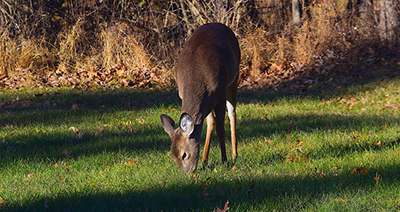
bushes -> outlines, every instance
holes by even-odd
[[[77,86],[112,85],[135,87],[174,87],[174,76],[173,72],[179,52],[192,31],[202,24],[216,21],[225,23],[237,33],[242,50],[242,57],[240,87],[266,87],[275,88],[282,82],[331,71],[338,64],[352,64],[360,50],[366,48],[379,48],[379,43],[376,20],[378,12],[365,16],[354,15],[354,10],[357,6],[344,1],[314,0],[303,6],[304,12],[300,25],[292,25],[290,0],[260,1],[192,1],[188,0],[160,1],[118,1],[114,0],[94,1],[74,0],[54,1],[4,0],[0,5],[1,11],[8,11],[1,14],[0,83],[1,87],[25,87],[18,78],[31,79],[29,86],[54,86],[73,85]],[[91,76],[89,80],[82,80],[82,75]],[[108,75],[105,77],[96,77],[92,75]],[[366,18],[375,19],[367,22]],[[368,52],[379,52],[375,50]]]

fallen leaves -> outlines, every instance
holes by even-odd
[[[377,187],[380,179],[381,179],[381,177],[378,173],[377,171],[374,178],[375,182],[375,186]]]
[[[288,154],[290,155],[285,156],[286,160],[286,162],[292,163],[297,162],[304,162],[304,163],[308,162],[308,160],[306,156],[301,157],[301,156],[292,155]]]
[[[353,168],[351,172],[352,175],[356,176],[363,175],[367,175],[368,173],[368,169],[364,166],[361,167]]]
[[[355,176],[371,176],[367,174],[369,173],[369,171],[365,166],[360,167],[354,168],[353,168],[351,172],[352,175]],[[381,180],[381,176],[376,171],[374,178],[373,178],[375,182],[375,186],[377,187],[380,180]]]
[[[398,200],[397,198],[394,202],[394,207],[396,211],[400,211],[400,205]]]
[[[269,144],[272,144],[274,142],[272,140],[267,138],[264,136],[263,138],[265,139],[263,140]]]
[[[37,174],[33,174],[29,173],[29,174],[23,176],[23,179],[30,182],[31,181],[36,180],[38,178],[38,174],[36,173]]]
[[[297,150],[301,152],[302,152],[303,147],[301,146],[296,146],[298,147],[294,147],[290,150],[293,151]]]
[[[110,87],[111,86],[119,86],[131,88],[143,88],[150,89],[158,85],[165,87],[171,87],[172,84],[171,79],[164,79],[161,77],[168,70],[156,68],[138,68],[132,69],[123,64],[118,64],[113,67],[108,69],[96,67],[91,67],[86,69],[80,68],[73,71],[49,70],[44,74],[38,73],[33,70],[25,69],[16,69],[11,76],[4,75],[0,75],[0,87],[12,89],[12,88],[17,89],[29,87],[61,87],[66,86],[84,88],[96,88],[100,86]],[[38,97],[42,94],[38,93]]]
[[[348,108],[349,110],[353,109],[354,106],[359,103],[355,97],[351,97],[348,99],[344,98],[340,99],[339,103],[345,104]]]
[[[304,141],[298,140],[296,144],[295,145],[291,145],[291,151],[299,150],[301,152],[303,148],[302,146],[303,142]]]
[[[322,169],[319,175],[321,179],[327,178],[326,177],[326,175],[323,169]]]
[[[228,211],[229,207],[228,208],[229,200],[227,200],[225,204],[223,209],[221,209],[218,207],[217,206],[216,212],[224,212]]]
[[[345,198],[337,198],[332,200],[335,202],[346,203],[349,201],[349,200]]]
[[[297,162],[304,162],[304,163],[308,162],[307,156],[303,153],[303,147],[302,145],[304,142],[300,140],[298,140],[295,145],[291,145],[291,152],[294,152],[285,156],[286,160],[286,162],[292,163]]]
[[[359,107],[362,111],[366,111],[368,108],[380,111],[384,110],[396,112],[400,109],[400,104],[395,104],[392,102],[398,102],[394,96],[390,96],[389,94],[383,95],[376,97],[374,93],[373,96],[369,95],[370,93],[369,91],[365,91],[365,96],[353,97],[352,96],[348,97],[342,97],[337,100],[339,104],[345,105],[345,106],[349,110],[354,109],[356,105],[359,105]],[[378,99],[372,99],[374,98],[380,98]]]
[[[66,162],[62,161],[59,163],[55,163],[54,166],[57,170],[58,169],[60,168],[68,172],[71,170],[72,170],[73,165],[68,165]]]
[[[72,127],[69,128],[69,130],[74,132],[75,134],[76,132],[76,135],[74,139],[73,138],[72,143],[76,144],[80,142],[79,141],[83,138],[83,133],[80,132],[78,128],[72,126]]]
[[[72,111],[73,109],[74,111],[79,109],[79,105],[76,103],[74,103],[71,107]]]
[[[36,93],[32,95],[34,96],[32,97],[41,97],[45,95],[42,93]]]
[[[120,163],[125,166],[127,167],[131,167],[135,168],[137,167],[137,163],[134,161],[130,159],[122,159]]]
[[[101,137],[104,133],[104,131],[102,127],[97,131],[95,133],[95,137]]]
[[[76,133],[79,133],[79,130],[76,128],[72,126],[68,129]]]
[[[4,198],[0,197],[0,209],[3,209],[8,201],[3,199]]]

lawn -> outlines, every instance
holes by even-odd
[[[0,90],[0,209],[4,211],[211,211],[222,208],[228,200],[229,211],[389,211],[400,210],[400,80],[399,75],[393,75],[335,85],[333,80],[329,85],[300,94],[254,90],[240,90],[237,109],[238,123],[238,160],[222,164],[217,139],[213,137],[209,163],[205,165],[200,165],[194,175],[183,175],[169,154],[170,140],[160,125],[159,114],[164,113],[170,115],[177,121],[180,115],[180,101],[176,91],[108,89],[36,88],[21,90]],[[228,144],[228,157],[230,159],[230,149]]]

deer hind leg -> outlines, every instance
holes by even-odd
[[[215,118],[215,114],[213,110],[212,113],[211,111],[207,117],[207,129],[206,138],[203,155],[202,161],[205,162],[207,161],[210,147],[210,144],[212,136],[216,123]]]
[[[234,159],[238,156],[237,149],[236,129],[236,114],[237,94],[237,81],[235,81],[229,88],[227,96],[226,107],[227,107],[228,115],[230,123],[231,138],[232,148],[232,158]]]
[[[225,132],[224,127],[225,111],[226,107],[225,100],[223,100],[218,103],[214,110],[215,112],[216,126],[216,130],[217,134],[220,144],[222,160],[224,162],[228,161],[227,160],[225,143]]]

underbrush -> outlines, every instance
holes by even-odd
[[[33,7],[44,7],[41,11],[50,20],[34,19],[30,22],[21,22],[21,30],[13,30],[11,23],[19,20],[13,19],[0,30],[0,86],[8,88],[40,87],[44,86],[57,87],[69,86],[86,88],[93,87],[110,86],[140,88],[148,88],[161,87],[170,89],[175,87],[174,70],[179,52],[192,31],[202,24],[210,22],[222,22],[231,27],[238,37],[242,52],[240,87],[277,89],[281,85],[294,80],[303,86],[315,81],[315,77],[320,77],[344,68],[349,69],[363,63],[375,64],[384,59],[386,63],[396,63],[400,58],[387,58],[381,52],[387,52],[387,45],[379,40],[377,26],[374,21],[368,22],[366,18],[358,16],[349,7],[347,2],[323,0],[312,2],[304,8],[304,14],[299,25],[292,24],[290,7],[280,7],[290,4],[285,1],[281,3],[261,3],[257,1],[255,5],[250,5],[244,1],[239,0],[231,4],[224,2],[220,4],[199,2],[183,1],[166,3],[161,1],[148,2],[144,1],[122,2],[117,3],[118,7],[107,7],[113,3],[108,1],[102,5],[96,5],[94,1],[66,1],[57,12],[48,14],[45,9],[51,10],[51,6],[41,5],[29,5]],[[9,6],[16,11],[24,3]],[[29,21],[29,13],[24,13]],[[393,46],[389,49],[397,49]]]
[[[25,6],[39,9],[48,20],[35,18],[30,21],[30,12],[18,13],[18,9],[25,8],[23,3],[9,4],[9,9],[22,18],[25,22],[5,16],[5,20],[11,19],[0,30],[0,87],[12,88],[41,87],[62,87],[69,86],[86,88],[95,87],[165,88],[170,89],[175,87],[174,71],[178,55],[185,41],[197,27],[205,23],[214,22],[222,22],[229,26],[238,36],[242,52],[242,57],[239,87],[276,89],[284,84],[294,81],[290,90],[304,90],[311,86],[319,78],[333,73],[337,70],[350,69],[363,64],[369,65],[383,62],[390,65],[397,63],[400,59],[397,55],[396,42],[389,44],[379,39],[377,16],[379,9],[378,3],[374,3],[377,9],[368,16],[357,15],[357,5],[349,6],[348,1],[310,1],[308,5],[304,5],[304,13],[300,24],[294,24],[291,18],[290,1],[264,3],[257,1],[253,4],[240,0],[234,2],[212,2],[172,1],[168,3],[161,1],[147,1],[118,2],[106,1],[102,4],[98,4],[94,1],[67,1],[60,5],[33,4]],[[13,22],[24,27],[15,29]]]

